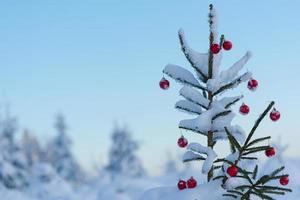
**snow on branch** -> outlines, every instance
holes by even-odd
[[[210,31],[213,35],[214,41],[212,42],[217,43],[219,42],[217,40],[218,36],[218,17],[216,9],[212,6],[214,5],[210,5],[209,17],[209,21]]]
[[[232,121],[235,116],[235,114],[233,112],[229,111],[225,111],[221,113],[225,113],[222,115],[217,115],[221,117],[214,118],[213,122],[212,123],[212,130],[221,130],[226,126],[230,125]]]
[[[217,155],[213,150],[211,147],[205,147],[200,144],[196,143],[190,143],[187,148],[188,148],[188,150],[201,154],[205,154],[207,156],[203,164],[202,168],[202,172],[203,174],[207,174],[211,168],[215,159],[216,159]]]
[[[208,80],[207,85],[209,91],[215,92],[221,88],[222,87],[235,80],[235,79],[238,75],[241,69],[243,69],[243,68],[247,62],[251,57],[251,52],[247,52],[241,59],[234,64],[228,69],[221,72],[218,76],[214,76],[213,79]]]
[[[197,52],[191,48],[189,46],[185,38],[184,32],[181,28],[178,32],[179,40],[180,40],[181,48],[184,54],[191,65],[196,71],[198,74],[200,79],[204,82],[206,82],[208,78],[208,68],[207,70],[208,62],[208,54],[206,53],[201,53]]]
[[[206,109],[208,109],[209,104],[209,100],[205,98],[202,94],[197,91],[197,90],[190,87],[184,86],[180,91],[180,95],[181,95],[189,101],[190,101]]]
[[[220,87],[218,90],[214,91],[213,95],[215,95],[219,94],[228,89],[232,89],[239,85],[241,83],[247,81],[252,78],[252,73],[248,72],[245,73],[232,81],[231,82]]]
[[[221,72],[219,76],[221,83],[227,83],[229,82],[237,76],[239,72],[245,65],[251,57],[252,55],[252,53],[248,51],[240,60],[233,64],[230,68],[226,70]]]
[[[239,95],[241,96],[229,97],[225,97],[220,100],[218,100],[219,103],[224,106],[225,109],[228,109],[229,108],[243,98],[243,95]]]
[[[194,103],[187,100],[181,100],[179,101],[175,104],[175,108],[185,112],[189,112],[188,113],[200,115],[202,113],[202,109],[201,106],[198,105]]]
[[[201,123],[201,119],[199,119],[200,117],[196,117],[198,118],[192,119],[181,120],[179,123],[179,128],[195,132],[203,135],[207,135],[207,133],[211,126],[207,122],[203,121],[205,123]],[[207,115],[204,115],[202,113],[201,118],[203,118]]]
[[[183,156],[183,162],[188,162],[198,160],[205,160],[205,158],[199,154],[192,151],[186,151]]]
[[[241,143],[243,143],[245,141],[246,135],[245,131],[240,126],[236,125],[234,126],[228,126],[228,129],[231,133],[234,138]],[[228,135],[223,127],[221,130],[217,131],[214,132],[214,141],[221,140],[223,140],[228,139]]]
[[[197,88],[203,90],[207,90],[202,86],[201,86],[197,79],[196,79],[192,73],[185,69],[179,66],[171,64],[169,64],[164,68],[163,73],[164,73],[168,75],[172,78],[181,83],[189,85]]]
[[[213,102],[210,107],[210,108],[194,119],[189,119],[180,121],[179,126],[179,128],[196,132],[207,136],[207,132],[210,131],[217,129],[217,130],[221,128],[219,127],[225,124],[223,123],[230,123],[232,119],[232,115],[230,111],[224,109],[224,107],[216,102]]]

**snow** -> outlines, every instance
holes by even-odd
[[[208,80],[207,85],[207,87],[210,91],[215,92],[223,86],[234,80],[238,75],[240,71],[245,65],[251,57],[252,55],[252,53],[248,51],[240,60],[235,63],[229,68],[228,69],[223,71],[217,76],[216,76],[212,79]],[[242,81],[246,81],[250,79],[251,77],[251,73],[247,73],[246,72],[247,76],[246,75],[242,77]]]
[[[214,183],[207,184],[203,184],[193,189],[188,189],[181,191],[179,191],[177,187],[161,187],[155,188],[146,192],[140,199],[141,200],[213,200],[222,199],[227,200],[221,195],[225,192],[224,191],[220,186],[219,182],[215,181]]]
[[[103,174],[88,181],[82,184],[75,186],[57,177],[55,170],[48,165],[44,164],[34,166],[35,175],[33,175],[28,188],[21,190],[13,190],[0,187],[0,195],[2,200],[91,200],[176,200],[217,200],[221,199],[228,200],[221,195],[226,192],[220,186],[220,182],[216,181],[209,184],[205,184],[206,178],[200,175],[199,169],[194,167],[190,169],[183,169],[183,171],[175,171],[171,173],[162,174],[156,177],[144,177],[136,179],[120,179],[113,181]],[[287,158],[283,161],[286,166],[286,170],[290,175],[290,182],[289,187],[293,188],[293,193],[289,193],[283,197],[279,196],[274,199],[281,200],[287,199],[292,200],[298,200],[300,193],[300,159],[295,159]],[[176,185],[179,178],[187,179],[191,176],[195,177],[199,184],[197,188],[193,189],[188,189],[181,191],[178,190]],[[277,157],[268,159],[262,163],[260,170],[262,174],[271,170],[274,165],[282,164]],[[241,183],[239,179],[235,178],[231,178],[226,183],[226,188],[234,187],[237,183]],[[51,175],[51,180],[45,183],[40,181],[38,177],[46,174]],[[235,160],[234,156],[232,156],[231,160]],[[251,199],[258,199],[253,197]]]
[[[225,108],[229,105],[233,103],[238,101],[243,98],[243,95],[239,95],[241,96],[229,97],[224,97],[220,100],[217,100],[218,104],[219,103]]]
[[[229,126],[227,127],[228,129],[235,138],[235,139],[241,143],[243,143],[245,139],[246,135],[245,131],[238,125],[233,125],[235,126]],[[224,140],[228,138],[228,136],[225,130],[223,129],[221,130],[220,130],[214,133],[214,139],[215,141],[220,140]]]
[[[192,85],[197,87],[201,87],[200,83],[199,82],[194,76],[192,73],[185,69],[179,66],[171,64],[168,64],[163,71],[166,74],[178,81],[185,84],[188,83]]]
[[[193,67],[200,71],[207,77],[208,75],[208,63],[209,53],[200,53],[191,48],[190,47],[187,42],[185,38],[185,35],[183,29],[180,29],[178,32],[180,39],[181,37],[182,45],[182,49],[183,47],[185,51],[184,52],[187,58],[193,63]],[[216,55],[214,55],[213,60],[213,77],[215,77],[218,73],[220,64],[221,66],[222,55],[222,51],[220,51],[220,53]],[[202,78],[202,82],[204,80],[202,75],[198,73],[197,74]]]
[[[218,102],[213,102],[210,106],[210,108],[201,114],[201,115],[194,119],[189,119],[180,121],[179,126],[181,128],[189,130],[194,130],[200,133],[200,134],[207,135],[207,132],[211,130],[215,130],[224,129],[225,126],[229,126],[228,124],[231,122],[234,115],[233,112],[231,115],[231,113],[227,115],[218,117],[219,118],[214,119],[216,115],[225,111],[227,110]],[[195,100],[200,100],[198,99],[194,97]],[[199,92],[198,94],[202,96]]]
[[[207,156],[202,166],[202,172],[203,174],[207,174],[211,168],[215,159],[217,158],[217,154],[215,153],[211,147],[205,147],[198,143],[190,143],[187,148],[187,149],[200,154],[206,154]]]
[[[199,105],[200,106],[205,107],[203,108],[208,108],[209,104],[208,98],[207,100],[198,90],[197,90],[193,88],[186,86],[185,86],[179,91],[180,95],[187,99],[187,100]]]
[[[218,16],[217,11],[214,6],[210,10],[209,15],[210,31],[211,32],[213,33],[214,39],[214,43],[218,43]]]
[[[194,160],[204,159],[202,160],[206,159],[202,156],[192,151],[186,151],[183,156],[183,162],[185,162],[193,160]]]
[[[194,114],[198,114],[198,115],[202,113],[202,109],[201,106],[198,105],[190,101],[186,100],[182,100],[178,101],[175,105],[175,109],[176,108],[182,111]]]

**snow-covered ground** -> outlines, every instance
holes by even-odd
[[[115,181],[111,181],[107,176],[101,176],[80,185],[72,186],[63,180],[57,177],[46,183],[40,183],[34,178],[33,178],[29,187],[21,191],[5,189],[4,187],[0,187],[0,199],[7,200],[89,200],[165,200],[169,199],[178,200],[187,200],[194,199],[201,200],[218,199],[222,197],[222,191],[217,182],[209,185],[205,184],[205,177],[199,173],[201,169],[191,169],[175,173],[170,173],[155,177],[147,177],[135,179],[116,179]],[[288,194],[282,197],[276,197],[276,199],[281,199],[298,200],[300,195],[300,159],[286,159],[285,161],[287,169],[286,170],[290,175],[290,182],[289,187],[293,189],[293,193]],[[192,175],[198,180],[199,184],[197,188],[193,189],[188,189],[183,191],[179,191],[176,186],[179,178],[188,178]],[[268,164],[264,166],[267,171],[268,169]],[[277,162],[275,158],[273,162]]]

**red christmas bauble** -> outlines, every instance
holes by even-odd
[[[241,114],[246,115],[248,114],[250,110],[249,106],[243,103],[240,107],[239,111],[240,111]]]
[[[238,168],[234,165],[231,165],[231,166],[227,168],[227,174],[232,177],[235,177],[236,176],[238,172]]]
[[[284,186],[287,185],[288,185],[289,181],[289,180],[288,176],[284,176],[280,178],[280,184]]]
[[[162,78],[159,83],[161,89],[166,90],[169,88],[170,84],[168,80],[164,78]]]
[[[275,155],[276,154],[275,149],[276,148],[271,147],[265,151],[265,154],[267,157],[271,157]]]
[[[221,50],[220,45],[215,43],[216,44],[212,44],[210,48],[211,52],[214,54],[218,54],[220,51]]]
[[[224,40],[223,45],[224,50],[231,50],[232,48],[232,43],[229,41],[225,41]]]
[[[248,86],[247,84],[248,89],[253,91],[257,89],[258,85],[258,81],[254,79],[252,79],[248,81]]]
[[[278,121],[279,120],[281,115],[279,111],[278,111],[274,108],[270,113],[270,119],[273,121]]]
[[[183,190],[187,188],[187,184],[186,181],[182,180],[179,180],[178,184],[177,185],[177,186],[179,190]]]
[[[187,181],[187,187],[190,188],[195,188],[197,185],[197,181],[192,177],[188,180]]]
[[[179,147],[184,148],[188,145],[188,140],[183,136],[182,136],[178,139],[177,143]]]

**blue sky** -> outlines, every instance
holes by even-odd
[[[224,33],[234,44],[233,50],[225,54],[222,67],[227,67],[241,57],[247,50],[251,50],[254,55],[247,67],[259,81],[260,87],[255,93],[249,92],[244,84],[234,92],[246,95],[245,101],[250,105],[253,112],[248,117],[240,116],[235,120],[248,130],[258,115],[271,100],[276,100],[278,109],[282,112],[282,120],[276,124],[266,120],[258,131],[259,135],[272,135],[276,139],[279,134],[290,147],[287,153],[291,156],[299,156],[299,130],[297,126],[300,102],[300,94],[297,83],[300,71],[300,62],[298,56],[300,48],[299,1],[242,1],[180,1],[176,0],[154,1],[119,1],[113,0],[49,1],[18,0],[20,1],[0,1],[0,36],[1,40],[0,55],[0,91],[2,102],[10,102],[11,112],[19,118],[20,130],[28,128],[43,141],[55,134],[53,127],[53,118],[59,110],[65,114],[70,127],[69,132],[74,141],[74,152],[85,167],[91,168],[92,164],[106,161],[106,155],[110,144],[109,137],[115,121],[128,124],[134,135],[143,144],[140,154],[145,162],[160,152],[164,158],[166,149],[177,154],[176,141],[180,134],[177,125],[178,121],[188,116],[173,109],[176,100],[180,99],[178,92],[179,86],[172,81],[170,91],[161,91],[158,86],[158,82],[162,76],[161,70],[169,62],[190,68],[180,50],[177,37],[177,29],[184,28],[190,45],[201,51],[206,51],[208,42],[207,10],[209,3],[213,2],[219,11],[219,32]],[[155,172],[163,164],[159,158],[147,167]],[[191,140],[198,140],[199,136],[186,135]]]

